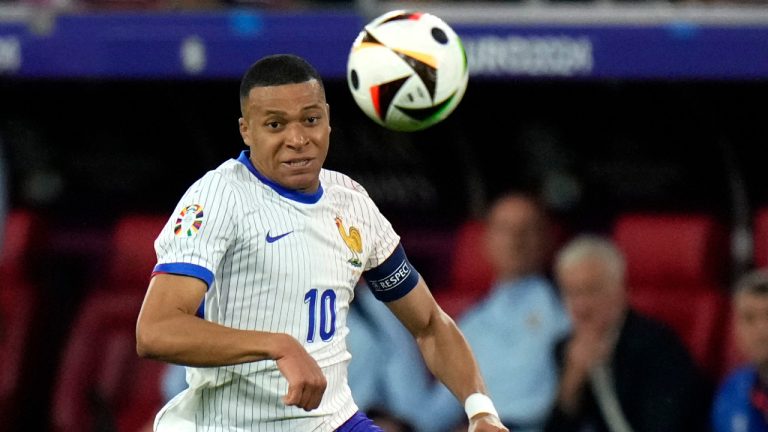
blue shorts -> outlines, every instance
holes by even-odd
[[[362,412],[358,412],[337,429],[336,432],[384,432],[381,428],[377,426]]]

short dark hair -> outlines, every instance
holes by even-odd
[[[763,268],[754,270],[740,277],[735,285],[734,295],[744,293],[761,296],[768,295],[768,269]]]
[[[242,105],[247,98],[252,88],[259,87],[275,86],[289,84],[301,83],[315,79],[323,89],[322,79],[317,71],[312,65],[302,58],[298,56],[290,54],[276,54],[268,56],[262,58],[249,67],[242,79],[240,86],[240,100]]]

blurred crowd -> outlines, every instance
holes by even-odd
[[[731,291],[721,278],[717,287],[700,280],[694,290],[711,291],[714,307],[724,306],[723,314],[707,325],[694,291],[685,293],[676,304],[668,303],[670,291],[691,289],[683,286],[649,284],[654,269],[635,261],[637,253],[628,249],[662,248],[675,242],[654,241],[653,227],[642,234],[649,238],[632,244],[632,224],[648,227],[648,220],[630,218],[613,234],[571,233],[555,241],[553,223],[537,198],[523,193],[507,193],[496,199],[484,217],[475,260],[487,260],[491,285],[458,287],[462,292],[438,291],[438,299],[459,296],[462,306],[452,312],[472,347],[503,421],[514,431],[768,431],[768,274],[765,270],[750,271],[736,281]],[[361,287],[350,319],[352,331],[348,344],[353,356],[350,371],[350,385],[361,408],[398,419],[387,431],[449,431],[466,429],[462,408],[445,388],[434,383],[418,357],[418,351],[400,325]],[[669,316],[669,310],[701,321],[687,326]],[[711,332],[711,346],[702,351],[698,345],[701,332]],[[671,254],[671,268],[687,263],[685,258]],[[665,220],[685,231],[686,222]],[[677,241],[685,242],[686,233],[676,232]],[[481,291],[472,301],[465,291]]]
[[[647,263],[627,261],[630,234],[617,234],[573,233],[555,238],[556,225],[539,199],[527,193],[509,192],[495,199],[481,223],[475,223],[476,261],[467,266],[486,270],[489,286],[462,286],[435,290],[437,297],[454,316],[469,341],[504,423],[515,431],[577,432],[664,431],[761,432],[768,428],[768,270],[750,270],[730,286],[706,287],[702,281],[697,290],[712,290],[724,312],[712,324],[695,309],[690,316],[700,320],[687,328],[664,316],[664,308],[673,308],[675,314],[685,315],[697,307],[696,293],[685,293],[692,301],[669,304],[664,292],[649,292],[660,287],[646,286],[649,276],[639,274]],[[346,343],[353,356],[348,377],[357,404],[388,432],[441,432],[467,430],[463,409],[446,388],[433,380],[409,334],[361,281],[348,318],[351,331]],[[184,367],[168,366],[161,384],[165,400],[186,389]],[[701,331],[713,332],[709,354],[718,358],[704,357],[697,345]],[[696,221],[676,222],[684,231],[686,222],[695,230]],[[682,285],[661,287],[670,291],[687,289]],[[679,232],[677,241],[696,241]],[[671,267],[687,263],[679,255]],[[655,247],[641,242],[634,247]],[[660,295],[656,302],[645,300]],[[652,229],[643,234],[653,237]]]

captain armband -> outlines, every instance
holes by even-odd
[[[396,300],[404,296],[409,292],[417,285],[420,276],[408,260],[402,245],[398,245],[390,256],[378,266],[363,273],[363,276],[375,297],[381,301],[388,302]]]

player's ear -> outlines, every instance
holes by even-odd
[[[242,117],[240,117],[238,121],[239,128],[240,134],[245,144],[249,146],[251,145],[249,136],[248,131],[249,127],[247,121]]]
[[[327,118],[328,122],[328,126],[329,132],[331,131],[330,120],[330,106],[327,102],[326,104]]]

